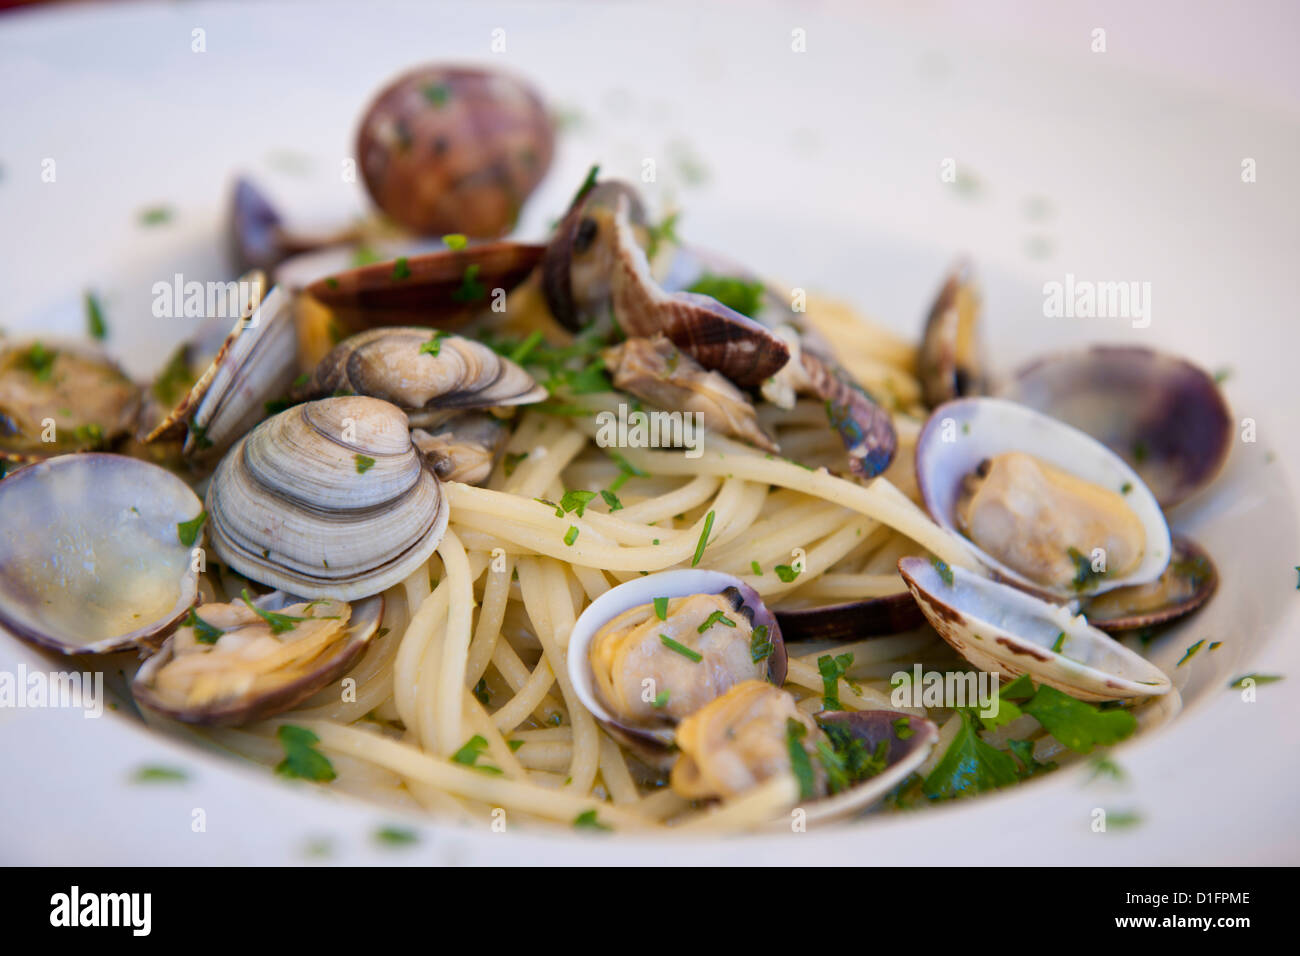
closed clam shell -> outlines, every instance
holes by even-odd
[[[212,541],[220,558],[251,579],[305,597],[350,600],[375,594],[402,580],[431,556],[446,529],[449,511],[439,483],[411,442],[406,414],[387,402],[363,396],[345,396],[298,405],[264,422],[232,448],[215,471],[206,499]]]
[[[354,393],[384,399],[404,409],[414,425],[424,425],[439,417],[439,411],[519,405],[541,401],[548,395],[522,367],[482,344],[460,336],[435,334],[433,329],[415,327],[377,328],[350,337],[334,348],[318,365],[311,386],[316,394]]]

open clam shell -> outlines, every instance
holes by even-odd
[[[939,727],[928,719],[893,711],[873,710],[824,712],[817,715],[817,722],[824,727],[836,724],[860,740],[869,753],[873,753],[882,742],[887,744],[886,756],[887,766],[883,771],[842,792],[803,805],[807,824],[825,824],[858,815],[882,799],[909,776],[924,762],[939,739]],[[788,818],[783,817],[777,822],[788,826]]]
[[[212,478],[206,499],[212,543],[221,559],[251,580],[309,598],[335,598],[348,601],[376,594],[397,583],[429,559],[445,532],[449,511],[439,483],[411,442],[407,416],[387,401],[351,395],[297,405],[265,421],[238,442],[222,460]]]
[[[547,245],[541,266],[542,290],[553,316],[569,330],[578,331],[589,321],[603,316],[609,307],[615,245],[613,217],[619,197],[626,197],[629,220],[634,227],[643,227],[647,221],[645,207],[633,187],[620,181],[589,182],[580,189]]]
[[[956,398],[983,392],[985,387],[985,367],[979,331],[981,304],[969,264],[964,262],[957,265],[946,279],[927,317],[918,358],[918,370],[926,404],[932,408]]]
[[[1021,368],[998,394],[1045,413],[1096,438],[1132,466],[1166,509],[1188,498],[1212,482],[1226,462],[1233,440],[1233,417],[1221,390],[1207,372],[1181,358],[1137,346],[1097,346],[1043,357]]]
[[[1078,430],[1027,407],[1003,399],[965,398],[946,403],[934,411],[921,432],[916,448],[916,476],[923,500],[932,518],[944,529],[959,535],[955,514],[964,479],[978,470],[982,462],[1005,452],[1024,452],[1079,479],[1121,495],[1141,526],[1144,538],[1140,559],[1126,572],[1103,575],[1088,583],[1091,594],[1129,585],[1147,583],[1157,579],[1169,563],[1171,551],[1170,533],[1158,502],[1133,469],[1104,445]],[[1035,582],[971,543],[980,560],[998,576],[1026,590],[1064,600],[1080,597],[1080,590]]]
[[[414,426],[425,426],[458,410],[522,405],[543,401],[548,394],[525,369],[481,343],[457,335],[436,335],[430,328],[399,327],[374,329],[351,336],[330,351],[316,368],[310,387],[316,395],[359,394],[384,399],[404,409]]]
[[[346,634],[329,653],[313,661],[306,672],[272,685],[259,693],[218,698],[197,706],[191,705],[161,690],[156,683],[159,672],[172,661],[175,637],[168,638],[161,648],[141,665],[132,682],[132,694],[139,704],[179,721],[192,724],[229,726],[250,723],[289,710],[345,674],[357,663],[378,631],[384,612],[384,600],[381,594],[352,605]],[[278,592],[273,592],[254,602],[265,610],[278,610],[297,602]]]
[[[30,339],[19,341],[0,341],[0,459],[21,462],[33,461],[72,452],[106,447],[133,431],[141,406],[140,390],[125,373],[99,349],[81,343]]]
[[[183,481],[161,467],[136,459],[101,452],[54,457],[10,475],[0,485],[0,624],[26,641],[66,654],[101,654],[158,643],[176,624],[198,597],[198,574],[192,554],[194,544],[181,541],[177,525],[194,520],[203,508],[198,498]]]
[[[445,249],[357,267],[317,279],[307,286],[307,294],[332,311],[341,323],[356,331],[378,326],[427,325],[454,327],[490,305],[498,289],[506,294],[520,284],[541,261],[545,246],[506,241],[470,244],[462,249]]]
[[[925,558],[906,557],[899,560],[899,570],[926,617],[941,637],[974,666],[1008,681],[1026,673],[1037,684],[1047,684],[1084,701],[1118,700],[1167,694],[1172,685],[1167,675],[1151,662],[1133,652],[1064,607],[1046,602],[1025,592],[956,567],[941,569]]]
[[[1175,534],[1173,540],[1173,554],[1170,564],[1160,578],[1151,583],[1116,589],[1094,597],[1084,604],[1082,611],[1091,625],[1106,632],[1118,632],[1148,628],[1167,623],[1198,609],[1214,595],[1219,579],[1217,569],[1207,552],[1190,539]]]
[[[766,624],[772,649],[767,661],[767,679],[779,687],[784,681],[789,662],[778,622],[766,609],[758,595],[738,578],[721,572],[695,569],[687,569],[658,573],[636,578],[609,590],[594,600],[579,617],[570,635],[567,654],[569,675],[578,697],[593,715],[617,736],[653,760],[655,749],[664,749],[672,743],[674,729],[668,725],[652,727],[630,724],[608,709],[599,695],[590,653],[593,641],[606,624],[624,612],[636,607],[650,604],[657,598],[680,598],[698,594],[719,594],[729,588],[736,588],[744,599],[745,606],[755,609],[754,624]]]
[[[292,298],[278,286],[261,299],[259,276],[251,284],[255,297],[245,305],[245,312],[238,320],[204,372],[168,415],[144,440],[148,443],[171,438],[188,428],[183,449],[186,456],[216,457],[267,415],[267,404],[287,395],[297,374],[297,335],[292,313]]]

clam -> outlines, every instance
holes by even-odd
[[[1218,583],[1218,571],[1209,556],[1201,547],[1185,537],[1175,535],[1172,540],[1172,558],[1164,573],[1154,582],[1115,589],[1088,600],[1081,609],[1091,625],[1104,631],[1113,632],[1143,629],[1166,623],[1197,610],[1214,594]]]
[[[384,609],[383,596],[374,596],[352,606],[339,600],[295,601],[277,592],[247,603],[204,604],[192,609],[184,622],[140,668],[131,685],[137,703],[182,722],[209,725],[233,725],[253,722],[290,709],[353,668],[379,629]]]
[[[1003,580],[1062,601],[1156,580],[1168,565],[1171,553],[1170,532],[1157,502],[1138,475],[1114,453],[1084,433],[1026,407],[1002,399],[968,398],[946,403],[934,411],[920,434],[916,449],[917,480],[928,512],[941,527],[970,539],[983,563]]]
[[[636,239],[641,240],[647,220],[644,205],[635,190],[628,184],[618,181],[596,182],[594,168],[575,197],[547,246],[541,265],[542,287],[551,314],[570,331],[580,331],[588,322],[606,317],[609,307],[616,249],[614,230],[614,217],[620,196],[627,199],[629,220]]]
[[[0,624],[22,639],[65,654],[99,654],[158,644],[185,614],[198,597],[198,570],[192,554],[198,536],[184,542],[185,525],[198,517],[203,506],[188,486],[169,471],[137,459],[102,452],[52,457],[0,480]]]
[[[330,232],[311,233],[290,231],[285,225],[280,214],[265,195],[248,178],[238,177],[232,192],[229,226],[230,253],[238,271],[261,270],[269,272],[288,258],[327,246],[350,242],[358,238],[361,232],[355,227],[346,227]]]
[[[314,299],[331,310],[343,324],[356,331],[378,326],[422,324],[454,327],[497,302],[522,282],[543,258],[544,246],[508,241],[495,241],[433,251],[352,268],[313,280],[305,290]]]
[[[468,411],[457,415],[443,423],[432,433],[419,428],[413,428],[411,438],[417,449],[431,461],[435,473],[442,481],[454,481],[476,485],[482,484],[488,479],[508,435],[507,429],[500,419],[487,412]]]
[[[262,300],[259,295],[244,305],[245,313],[238,319],[207,368],[162,422],[145,439],[146,443],[167,440],[187,429],[184,453],[205,458],[219,455],[267,415],[267,405],[287,395],[298,372],[297,339],[290,296],[277,286]]]
[[[946,279],[928,315],[918,356],[918,371],[926,404],[932,408],[957,398],[980,394],[986,390],[985,367],[979,332],[981,301],[968,264],[961,263]]]
[[[27,341],[0,342],[0,459],[30,461],[76,451],[103,448],[132,432],[141,406],[140,390],[117,365],[97,350],[80,344]]]
[[[767,683],[751,680],[737,685],[685,718],[677,728],[676,742],[681,754],[671,773],[671,788],[688,799],[733,799],[777,774],[794,772],[793,755],[797,747],[805,754],[801,804],[808,823],[824,823],[858,814],[886,795],[922,763],[938,739],[938,727],[928,720],[893,711],[823,712],[814,719],[799,709],[792,695]]]
[[[213,475],[206,498],[212,544],[224,562],[253,581],[307,598],[333,598],[347,601],[376,594],[401,580],[429,559],[445,532],[449,513],[439,483],[412,444],[406,415],[387,401],[351,395],[297,405],[265,421],[231,447]]]
[[[755,592],[737,578],[720,572],[690,569],[657,573],[632,580],[609,590],[593,601],[577,620],[569,639],[567,664],[578,698],[610,731],[655,762],[663,763],[678,721],[742,681],[765,678],[778,686],[783,682],[788,662],[778,623]]]
[[[461,336],[449,335],[427,328],[397,327],[375,329],[354,335],[337,345],[318,365],[307,391],[313,395],[358,394],[383,399],[403,409],[415,427],[426,427],[462,410],[512,406],[539,402],[548,394],[522,367],[483,344]]]
[[[929,622],[946,642],[973,665],[1006,681],[1027,673],[1036,684],[1046,684],[1084,701],[1122,700],[1166,694],[1172,686],[1168,677],[1154,664],[1122,645],[1062,605],[1053,604],[1025,592],[958,567],[950,567],[923,558],[906,557],[899,560],[899,571]]]
[[[1085,432],[1110,448],[1134,469],[1166,509],[1190,497],[1211,483],[1226,462],[1233,440],[1234,421],[1223,394],[1209,374],[1186,360],[1144,348],[1121,346],[1098,346],[1044,357],[1021,368],[999,394],[1036,409]]]
[[[390,217],[420,234],[462,233],[473,237],[499,237],[512,229],[522,205],[550,167],[555,139],[546,106],[531,86],[501,71],[460,67],[424,66],[399,76],[375,97],[362,119],[357,139],[357,155],[366,187],[373,200]]]
[[[632,231],[628,199],[620,195],[614,219],[615,262],[611,283],[612,307],[619,326],[628,337],[650,337],[660,332],[707,369],[716,370],[738,386],[757,385],[786,365],[790,354],[786,343],[761,324],[706,295],[689,292],[666,292],[655,282],[645,254]]]
[[[740,439],[768,452],[778,452],[777,444],[759,425],[754,406],[747,396],[720,373],[706,370],[688,355],[683,354],[661,333],[651,338],[634,337],[604,351],[602,356],[615,387],[666,409],[700,414],[705,427]]]

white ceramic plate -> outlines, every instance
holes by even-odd
[[[251,171],[295,213],[322,218],[362,207],[359,189],[339,180],[361,106],[384,79],[406,66],[433,58],[489,62],[530,76],[577,124],[565,135],[551,175],[526,210],[523,234],[540,236],[593,160],[613,174],[638,178],[646,158],[657,161],[656,199],[677,198],[685,210],[680,232],[795,284],[843,294],[903,333],[914,334],[947,262],[968,251],[984,278],[992,352],[1004,368],[1047,348],[1100,340],[1169,347],[1211,368],[1231,368],[1226,387],[1238,418],[1254,419],[1258,442],[1237,444],[1228,470],[1211,492],[1176,516],[1215,556],[1224,578],[1215,602],[1156,648],[1186,705],[1176,719],[1118,749],[1124,781],[1091,780],[1082,768],[976,800],[838,831],[707,843],[589,839],[559,831],[503,835],[450,828],[322,794],[157,736],[123,714],[0,708],[0,861],[37,863],[290,863],[321,859],[306,848],[325,840],[331,862],[582,862],[961,863],[1296,863],[1300,780],[1300,647],[1282,638],[1298,626],[1296,496],[1295,361],[1300,349],[1294,294],[1299,155],[1296,121],[1142,76],[1086,51],[1050,60],[935,25],[900,24],[829,6],[815,12],[727,5],[187,4],[63,7],[0,17],[0,288],[0,323],[13,331],[82,334],[81,290],[94,287],[105,301],[114,349],[132,372],[146,376],[190,327],[150,315],[151,284],[172,277],[225,278],[217,232],[231,175]],[[1123,320],[1044,319],[1042,285],[1066,277],[1151,282],[1152,323],[1140,330]],[[0,638],[0,672],[50,664],[8,636]],[[1288,676],[1245,704],[1227,681],[1250,671]],[[420,830],[411,848],[381,849],[373,831],[392,821]],[[142,765],[185,767],[186,784],[131,784]],[[1093,809],[1138,813],[1139,825],[1093,833]],[[142,228],[139,211],[163,203],[176,212],[167,226]],[[1175,668],[1186,647],[1202,637],[1223,644]],[[1241,182],[1242,159],[1256,160],[1258,181]],[[792,51],[793,30],[806,30],[807,52]],[[940,179],[947,158],[959,172],[956,185]],[[41,181],[44,160],[55,160],[56,182]],[[206,52],[191,51],[201,29]]]

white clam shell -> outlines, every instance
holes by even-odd
[[[378,593],[400,581],[430,558],[445,532],[449,511],[438,481],[411,442],[406,416],[396,407],[377,399],[349,395],[298,405],[262,423],[232,448],[217,468],[207,492],[210,534],[218,556],[252,580],[309,598],[352,600]],[[374,460],[363,471],[356,456]]]
[[[1036,684],[1047,684],[1084,701],[1098,701],[1149,697],[1167,693],[1172,686],[1169,678],[1160,668],[1064,608],[1028,593],[953,566],[951,585],[929,559],[908,556],[899,561],[899,570],[928,620],[943,639],[976,667],[1009,680],[1027,673]],[[1060,653],[1052,649],[1063,631],[1065,636]]]
[[[926,508],[938,525],[961,537],[953,516],[964,476],[976,470],[982,460],[1007,452],[1018,451],[1030,454],[1070,474],[1116,492],[1130,486],[1123,498],[1141,523],[1146,537],[1142,561],[1126,575],[1103,575],[1087,593],[1094,594],[1129,585],[1148,583],[1160,577],[1169,562],[1172,550],[1169,528],[1154,496],[1134,470],[1101,443],[1078,430],[1024,406],[1002,399],[965,397],[939,406],[927,421],[916,445],[916,475]],[[1072,590],[1053,589],[1028,579],[971,543],[972,550],[997,576],[1035,593],[1068,600],[1081,596]]]
[[[198,598],[198,574],[192,559],[193,546],[180,542],[178,524],[197,518],[203,506],[190,488],[172,473],[147,462],[113,454],[87,453],[56,457],[23,469],[0,482],[0,624],[21,638],[65,654],[101,654],[155,643],[176,625]]]

